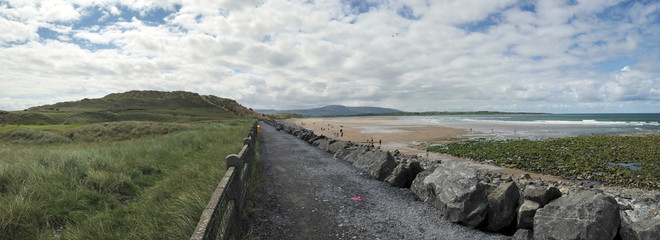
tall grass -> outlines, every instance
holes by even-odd
[[[225,155],[238,152],[253,122],[238,119],[230,124],[212,123],[198,125],[193,129],[168,134],[123,141],[89,142],[73,142],[61,144],[34,145],[22,144],[0,144],[0,239],[52,239],[56,237],[64,239],[186,239],[191,235],[202,211],[225,170]]]

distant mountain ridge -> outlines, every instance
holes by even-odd
[[[377,115],[386,115],[393,114],[402,113],[402,111],[394,109],[389,108],[371,107],[350,107],[339,105],[330,105],[324,107],[308,109],[286,110],[255,110],[256,112],[264,114],[284,114],[288,113],[301,115],[304,117],[320,117],[343,116],[354,116]]]

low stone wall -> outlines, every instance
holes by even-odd
[[[639,192],[625,194],[621,191],[606,191],[588,186],[577,186],[531,179],[528,175],[523,175],[518,178],[507,177],[497,173],[475,170],[462,163],[451,161],[446,161],[429,166],[425,163],[411,160],[371,146],[341,141],[322,136],[318,136],[312,131],[287,122],[271,120],[267,122],[280,130],[291,134],[323,150],[334,154],[335,159],[346,161],[378,180],[387,182],[395,187],[408,188],[421,200],[441,210],[445,218],[453,222],[485,231],[513,235],[513,239],[657,239],[660,234],[660,196],[643,195]]]

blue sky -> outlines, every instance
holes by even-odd
[[[168,0],[164,1],[118,0],[82,1],[78,0],[27,1],[11,0],[0,2],[0,109],[18,110],[33,106],[58,102],[100,97],[110,93],[134,90],[183,90],[231,98],[248,107],[259,109],[313,108],[333,104],[388,107],[411,111],[476,111],[481,110],[551,112],[660,112],[660,33],[660,3],[656,1],[582,0],[558,1],[509,0],[499,1],[477,0],[444,1],[350,0],[323,1],[249,0]]]

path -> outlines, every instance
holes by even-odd
[[[272,126],[261,124],[260,143],[260,152],[264,165],[264,190],[259,198],[262,210],[256,214],[258,219],[250,219],[254,224],[254,230],[263,239],[507,239],[505,236],[489,234],[445,221],[437,210],[415,199],[409,189],[397,189],[382,182],[371,179],[346,162],[333,159],[332,155],[290,135],[275,130]],[[351,200],[358,195],[363,200]]]

